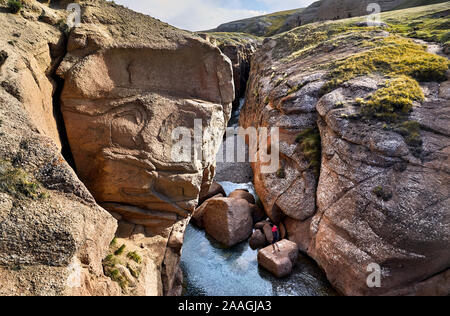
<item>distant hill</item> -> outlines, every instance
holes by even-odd
[[[297,9],[293,10],[283,11],[266,15],[235,21],[223,24],[210,32],[231,32],[246,33],[258,36],[268,37],[292,29],[289,25],[289,21],[290,21],[301,13],[305,9]]]
[[[211,31],[212,32],[232,32],[247,33],[259,36],[267,37],[287,31],[299,26],[319,21],[336,20],[366,15],[368,14],[367,8],[368,4],[373,3],[373,0],[321,0],[312,4],[306,8],[278,12],[262,16],[226,23]],[[426,5],[446,2],[450,2],[445,0],[378,0],[377,2],[380,6],[383,12],[388,11]]]

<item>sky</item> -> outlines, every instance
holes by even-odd
[[[285,10],[305,7],[317,0],[115,0],[115,2],[134,10],[151,16],[179,28],[193,31],[197,31],[213,29],[223,23],[264,14]]]

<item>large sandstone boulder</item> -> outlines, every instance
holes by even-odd
[[[210,187],[207,193],[199,197],[199,206],[201,205],[207,200],[216,196],[220,194],[225,197],[226,195],[226,193],[223,188],[219,183],[215,182],[213,182]]]
[[[253,222],[249,205],[247,201],[243,199],[223,198],[216,198],[208,201],[203,219],[206,232],[218,241],[227,246],[231,247],[239,243],[248,239],[252,233]]]
[[[71,30],[64,28],[65,13],[65,1],[52,2],[50,7],[37,1],[26,1],[21,14],[6,14],[5,1],[1,1],[0,26],[9,31],[0,33],[0,98],[1,177],[12,178],[1,185],[0,222],[2,229],[0,248],[0,294],[51,295],[180,295],[182,279],[179,264],[185,223],[197,204],[199,195],[207,191],[215,174],[215,157],[230,114],[234,94],[231,63],[216,47],[187,32],[178,30],[154,19],[105,1],[78,1],[83,8],[81,25]],[[141,249],[143,256],[140,276],[136,278],[126,264],[118,264],[109,277],[105,276],[102,261],[108,254],[108,248],[119,221],[117,234],[130,249]],[[179,161],[171,150],[178,140],[171,137],[177,127],[193,135],[195,119],[199,119],[203,134],[194,159]],[[73,171],[65,159],[72,163],[78,174]],[[114,217],[110,216],[98,203],[109,210]]]
[[[55,68],[63,56],[65,48],[63,34],[58,28],[38,21],[43,5],[36,1],[26,3],[21,15],[7,14],[2,0],[0,18],[0,44],[0,224],[0,295],[119,295],[121,291],[119,285],[104,275],[102,263],[117,227],[116,220],[107,212],[96,204],[94,199],[61,154],[62,143],[58,130],[62,123],[58,118],[58,107],[53,102],[57,88],[57,80],[53,77]],[[61,18],[65,15],[56,12]]]
[[[360,76],[328,91],[322,88],[329,79],[326,65],[366,50],[351,33],[338,35],[339,44],[330,54],[330,48],[337,38],[332,36],[318,47],[306,48],[302,46],[303,30],[310,36],[316,26],[295,29],[278,38],[267,40],[253,58],[246,103],[240,121],[243,127],[280,127],[280,171],[272,174],[263,174],[260,161],[253,164],[256,192],[263,202],[267,214],[273,222],[284,224],[288,238],[296,243],[301,250],[308,253],[325,271],[331,283],[342,293],[350,295],[389,295],[435,293],[445,293],[450,263],[449,242],[449,210],[444,201],[449,196],[448,147],[449,137],[447,113],[449,104],[446,94],[447,83],[432,82],[421,85],[426,101],[416,103],[408,119],[420,126],[417,137],[421,139],[420,156],[402,131],[389,128],[389,123],[373,120],[357,119],[360,108],[355,100],[367,98],[370,94],[384,86],[388,78],[380,75]],[[311,159],[311,153],[303,150],[300,136],[305,131],[311,131],[318,140],[315,160]],[[382,288],[368,288],[367,283],[369,265],[375,263],[381,267]],[[366,36],[380,40],[390,34],[383,29],[374,31],[364,30]],[[330,23],[322,26],[326,28],[336,26]]]
[[[234,191],[228,196],[231,198],[242,199],[246,200],[249,204],[253,204],[253,206],[256,202],[254,196],[247,190],[245,190],[239,189]]]
[[[220,198],[225,197],[222,193],[220,193],[202,203],[194,212],[192,215],[191,220],[195,225],[201,228],[204,228],[203,218],[208,208],[207,207],[208,201],[216,198]]]
[[[280,250],[279,252],[277,247],[274,253],[272,245],[269,246],[263,249],[258,252],[258,264],[279,278],[281,278],[291,275],[293,267],[295,267],[299,252],[296,244],[288,240],[283,240],[277,243]]]
[[[234,94],[230,61],[214,46],[186,32],[180,31],[148,17],[117,6],[94,3],[86,5],[82,25],[73,30],[69,38],[67,55],[57,71],[65,80],[61,98],[62,107],[68,138],[79,176],[91,191],[98,202],[131,222],[149,227],[163,223],[169,226],[175,224],[177,217],[186,218],[195,208],[202,189],[208,190],[214,175],[215,158],[229,118]],[[177,160],[181,153],[171,151],[179,140],[172,137],[178,130],[189,133],[189,142],[194,135],[194,125],[198,121],[203,132],[201,146],[188,156],[186,161]],[[120,19],[120,31],[114,24]],[[104,24],[100,23],[111,19],[112,23]]]
[[[61,95],[62,109],[68,138],[79,176],[94,196],[97,202],[108,210],[121,215],[123,220],[145,228],[146,237],[160,236],[167,242],[170,235],[161,232],[173,228],[179,221],[190,216],[197,205],[199,196],[207,192],[214,176],[216,155],[230,115],[234,92],[230,62],[217,48],[187,32],[180,31],[148,17],[115,5],[94,2],[86,3],[81,25],[72,31],[68,40],[68,51],[57,72],[64,80],[64,88]],[[155,263],[162,271],[161,280],[165,294],[174,294],[173,284],[179,281],[179,244],[175,249],[162,247],[162,258]],[[192,153],[172,151],[180,139],[172,137],[179,131],[187,134],[187,141],[192,142],[195,130],[201,129],[200,148],[184,148]],[[187,155],[186,159],[179,159],[181,154]]]

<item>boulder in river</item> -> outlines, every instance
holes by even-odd
[[[263,230],[263,227],[267,224],[271,224],[267,221],[261,221],[257,223],[256,223],[254,227],[256,229]]]
[[[221,193],[218,194],[202,203],[201,206],[196,209],[193,214],[191,220],[195,225],[201,228],[204,228],[203,219],[204,215],[206,211],[208,202],[213,199],[217,198],[221,198],[225,196]]]
[[[266,215],[263,209],[261,209],[258,205],[250,204],[251,212],[253,220],[253,223],[257,223],[266,218]]]
[[[254,250],[262,248],[266,246],[268,242],[267,241],[265,236],[262,231],[257,229],[252,235],[249,241],[250,248]]]
[[[219,194],[223,194],[221,195],[225,197],[226,195],[226,193],[223,188],[219,183],[215,182],[213,182],[210,187],[208,193],[204,195],[201,195],[199,199],[199,206],[209,199],[214,197]]]
[[[252,233],[253,222],[249,204],[245,199],[223,198],[215,198],[208,201],[204,211],[203,221],[206,232],[218,241],[227,246],[231,247],[247,239]]]
[[[271,224],[268,223],[264,225],[263,230],[263,231],[268,242],[271,243],[273,242],[273,237],[272,228]]]
[[[274,253],[272,245],[269,246],[263,249],[258,252],[258,264],[279,278],[285,277],[291,274],[296,262],[298,258],[298,248],[296,244],[288,240],[283,240],[277,243],[280,250]]]
[[[231,198],[239,198],[247,200],[249,204],[256,204],[256,202],[254,196],[246,190],[240,189],[234,191],[228,196]]]

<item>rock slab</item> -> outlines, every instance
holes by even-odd
[[[263,249],[258,252],[258,264],[279,278],[285,277],[291,274],[292,270],[296,263],[299,254],[297,245],[295,243],[288,240],[283,240],[277,243],[277,244],[280,249],[280,252],[277,251],[273,254],[273,247],[269,246]]]
[[[242,199],[220,198],[216,198],[208,201],[203,219],[206,232],[218,241],[227,246],[231,247],[247,239],[252,233],[253,222],[250,208],[248,202]]]

